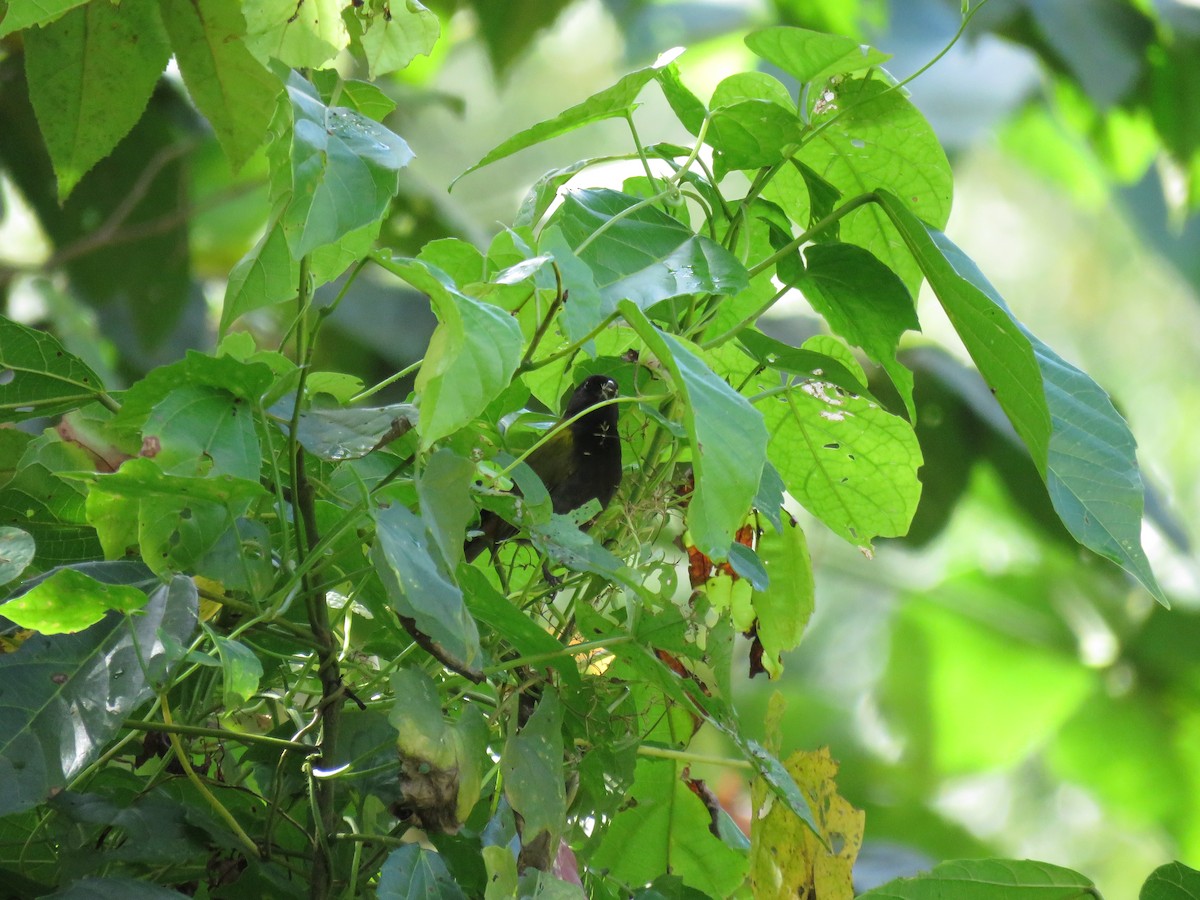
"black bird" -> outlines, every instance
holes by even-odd
[[[620,483],[622,472],[620,439],[617,431],[618,413],[616,405],[605,402],[617,397],[618,385],[612,378],[604,375],[588,376],[577,388],[567,403],[553,436],[530,455],[525,461],[539,477],[550,495],[554,514],[566,514],[595,499],[606,509]],[[481,513],[480,534],[465,544],[465,559],[470,562],[485,548],[511,537],[518,531],[515,527],[488,509]],[[590,407],[595,407],[566,427],[557,427]]]

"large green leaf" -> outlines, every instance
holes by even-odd
[[[147,565],[160,575],[190,570],[217,545],[239,517],[244,516],[254,503],[269,496],[258,482],[225,475],[210,478],[177,476],[164,473],[150,458],[137,458],[126,461],[117,472],[104,475],[75,476],[90,483],[86,506],[88,521],[95,527],[107,556],[122,557],[130,547],[136,546]]]
[[[591,268],[596,286],[607,303],[627,298],[643,309],[669,298],[692,293],[733,294],[748,287],[748,273],[739,260],[709,237],[696,234],[673,217],[635,197],[607,189],[571,190],[551,219],[576,254]]]
[[[591,860],[592,866],[609,870],[613,877],[628,884],[645,884],[666,871],[677,875],[690,887],[715,897],[726,897],[741,884],[746,874],[747,862],[745,855],[724,843],[710,833],[711,816],[701,800],[678,776],[677,764],[672,761],[644,757],[639,759],[630,804],[615,816]]]
[[[832,331],[860,348],[887,372],[904,402],[911,421],[915,421],[916,414],[912,399],[913,374],[896,359],[899,340],[906,330],[920,330],[913,298],[896,275],[867,251],[853,244],[826,243],[810,245],[805,251],[806,264],[803,277],[797,284],[815,310],[823,316]]]
[[[375,895],[380,900],[465,900],[466,896],[450,874],[445,863],[437,852],[413,844],[392,851],[383,865]]]
[[[67,352],[54,336],[0,317],[0,421],[13,422],[33,417],[53,416],[81,407],[94,400],[105,390],[100,378],[79,358]]]
[[[349,108],[324,106],[314,86],[294,72],[288,77],[287,90],[293,121],[290,151],[290,198],[281,220],[292,256],[297,259],[381,218],[399,187],[399,172],[414,156],[405,141],[375,121]],[[275,166],[282,164],[282,152],[272,154]],[[274,186],[277,196],[282,189],[282,180]]]
[[[321,68],[349,44],[349,34],[341,15],[342,5],[338,0],[307,0],[298,6],[294,0],[259,0],[243,5],[246,20],[245,45],[264,65],[274,58],[293,68]]]
[[[1021,325],[974,263],[942,233],[920,221],[893,195],[881,191],[880,202],[900,230],[968,350],[1043,475],[1056,512],[1076,541],[1128,570],[1161,603],[1167,602],[1141,547],[1141,524],[1144,505],[1144,489],[1136,459],[1136,444],[1126,424],[1105,393],[1090,377],[1065,361]]]
[[[883,63],[891,57],[867,46],[861,46],[853,38],[787,26],[773,26],[753,32],[746,36],[745,43],[752,51],[802,83],[823,81],[833,76],[857,72]]]
[[[32,536],[22,529],[3,525],[0,529],[0,585],[6,584],[16,579],[31,563],[35,554],[35,544]]]
[[[912,425],[885,410],[873,398],[828,382],[820,376],[782,386],[760,379],[759,384],[765,390],[758,404],[770,434],[770,458],[793,496],[838,535],[867,550],[876,536],[893,537],[905,534],[917,507],[921,486],[916,474],[923,460]],[[835,349],[836,339],[815,338],[805,346]],[[853,358],[847,353],[841,365],[858,368]]]
[[[1200,872],[1179,862],[1172,862],[1155,869],[1143,885],[1139,894],[1139,900],[1200,900]]]
[[[463,558],[463,544],[467,526],[477,511],[470,497],[470,485],[475,475],[475,463],[447,448],[440,448],[430,456],[416,478],[416,488],[421,507],[421,514],[448,570],[453,571]]]
[[[146,594],[139,589],[126,585],[117,585],[101,582],[76,569],[64,568],[58,570],[26,592],[4,604],[4,616],[24,628],[28,628],[47,635],[79,632],[100,621],[110,609],[128,613],[140,608],[147,602]]]
[[[515,812],[524,819],[523,843],[528,844],[544,832],[549,834],[552,848],[564,829],[567,805],[563,770],[562,705],[556,692],[547,685],[535,711],[522,728],[510,734],[500,760],[505,796]]]
[[[912,878],[898,879],[860,895],[871,900],[941,900],[952,897],[956,900],[1072,900],[1102,897],[1091,880],[1071,870],[1046,863],[1028,860],[979,859],[944,862],[925,873]]]
[[[380,260],[383,266],[428,295],[439,319],[416,380],[420,411],[419,431],[422,449],[466,425],[508,386],[520,360],[523,344],[520,327],[515,318],[499,308],[476,300],[462,293],[448,276],[435,267],[416,259]]]
[[[58,178],[58,195],[61,202],[94,164],[109,154],[140,118],[171,53],[156,0],[126,0],[119,5],[96,3],[72,10],[53,23],[27,32],[24,40],[26,69],[31,99]]]
[[[404,403],[374,408],[311,407],[301,411],[297,431],[297,439],[307,451],[322,459],[336,461],[361,458],[387,443],[404,435],[416,425],[418,415],[417,408],[411,404]],[[280,416],[285,423],[290,422],[292,397],[271,408],[273,413]]]
[[[405,4],[392,7],[384,5],[378,8],[361,35],[360,42],[368,64],[370,77],[374,79],[406,67],[418,55],[430,55],[440,35],[440,24],[437,16],[417,0],[406,0]]]
[[[235,0],[162,0],[162,17],[171,38],[171,46],[190,96],[211,124],[233,168],[239,169],[263,143],[281,88],[279,81],[251,55],[242,40],[245,29],[240,3]]]
[[[6,14],[0,24],[0,38],[19,30],[27,28],[32,25],[46,25],[66,12],[88,2],[88,0],[39,0],[39,2],[12,2],[5,4]]]
[[[418,632],[436,644],[444,658],[464,671],[475,673],[481,656],[477,626],[466,608],[461,591],[430,553],[431,539],[422,520],[403,506],[394,504],[371,511],[376,525],[376,535],[371,553],[375,568],[397,613],[411,622]]]
[[[623,76],[617,83],[593,95],[581,103],[566,110],[553,118],[534,125],[507,139],[487,153],[482,159],[458,176],[455,181],[476,170],[529,147],[569,132],[590,123],[629,114],[636,108],[636,98],[647,83],[655,77],[658,70],[671,62],[676,54],[664,54],[652,65]]]
[[[128,617],[115,612],[78,634],[30,637],[16,651],[0,655],[0,815],[12,814],[46,801],[101,752],[129,714],[153,695],[172,668],[195,629],[197,618],[197,590],[189,578],[177,577],[162,585],[143,566],[119,561],[80,567],[88,574],[108,583],[132,585],[152,592],[140,615]]]
[[[706,140],[720,155],[720,160],[727,169],[748,169],[770,166],[780,162],[794,150],[802,135],[801,123],[794,111],[782,107],[771,100],[754,98],[745,100],[713,111]]]
[[[76,880],[51,894],[45,895],[48,900],[181,900],[188,896],[175,890],[131,878],[116,876],[106,877],[87,877]]]
[[[836,88],[836,98],[812,117],[816,135],[806,142],[795,158],[849,198],[881,188],[894,192],[919,217],[941,229],[949,217],[953,184],[949,162],[930,124],[902,92],[878,79],[849,79]],[[922,275],[886,214],[872,203],[847,215],[840,222],[841,240],[863,246],[899,276],[915,297]],[[809,207],[809,189],[801,175],[786,168],[765,194],[780,203],[794,221],[805,222]]]
[[[748,401],[712,372],[701,356],[682,340],[658,330],[631,300],[622,300],[618,309],[672,376],[677,394],[683,405],[683,420],[693,452],[692,458],[696,487],[688,509],[687,522],[694,544],[713,560],[726,560],[734,533],[752,506],[766,458],[768,434],[761,415]]]

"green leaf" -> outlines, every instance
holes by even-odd
[[[245,401],[222,389],[199,385],[185,385],[172,391],[156,404],[141,428],[143,439],[142,455],[154,460],[163,472],[170,475],[195,476],[229,475],[239,479],[258,480],[262,457],[253,411]]]
[[[16,473],[0,491],[0,520],[17,524],[33,537],[36,552],[33,563],[41,568],[92,559],[101,555],[101,548],[94,529],[86,522],[85,503],[87,492],[85,485],[60,478],[58,472],[84,470],[94,466],[93,461],[80,449],[44,436],[28,443]]]
[[[29,566],[35,556],[35,544],[31,535],[21,529],[3,525],[0,529],[0,586],[13,581]]]
[[[171,53],[155,0],[125,0],[119,7],[109,3],[93,3],[71,11],[53,23],[27,32],[24,40],[27,77],[31,100],[58,178],[58,199],[62,202],[94,164],[109,154],[140,118]]]
[[[419,632],[435,642],[448,659],[467,671],[474,673],[481,655],[477,626],[464,605],[462,593],[430,554],[430,538],[421,519],[404,507],[394,504],[387,507],[376,507],[371,511],[377,528],[371,554],[375,569],[383,583],[390,601],[401,617],[410,620]]]
[[[509,384],[521,358],[523,339],[519,325],[513,317],[500,308],[475,300],[463,294],[446,274],[418,259],[382,260],[383,266],[428,295],[439,319],[416,380],[420,411],[420,442],[423,450],[465,425],[482,412]]]
[[[544,831],[549,834],[552,848],[565,828],[566,802],[563,768],[563,708],[556,691],[547,685],[537,708],[520,730],[510,734],[500,759],[505,796],[514,811],[524,819],[522,841],[527,846]]]
[[[894,273],[868,252],[853,244],[829,243],[806,247],[804,276],[797,285],[814,309],[824,317],[832,331],[864,350],[869,357],[885,369],[904,402],[910,421],[915,421],[916,413],[912,398],[913,373],[896,360],[899,339],[906,330],[920,331],[913,299],[904,285]]]
[[[949,162],[930,124],[902,92],[881,81],[852,79],[839,85],[827,110],[812,117],[818,132],[795,157],[848,198],[879,189],[891,190],[915,215],[939,228],[944,227],[950,212],[953,182]],[[872,203],[840,219],[841,240],[864,247],[898,275],[915,297],[922,275],[885,212]],[[804,196],[804,203],[766,191],[768,197],[780,203],[794,221],[804,222],[808,212],[808,189],[799,178]]]
[[[293,299],[297,291],[299,264],[292,258],[280,219],[281,213],[273,217],[266,232],[254,247],[246,253],[229,274],[221,316],[220,333],[226,333],[237,318],[256,309]]]
[[[293,120],[290,153],[290,198],[281,220],[292,257],[297,259],[381,218],[399,187],[399,173],[414,156],[404,140],[370,118],[345,107],[325,107],[312,84],[293,72],[288,76],[287,89]],[[282,199],[282,184],[273,186],[276,201]]]
[[[417,55],[430,55],[440,35],[440,24],[436,15],[416,0],[406,0],[403,4],[386,7],[387,13],[381,11],[373,16],[360,39],[372,79],[406,68]]]
[[[792,495],[807,509],[845,539],[867,550],[876,536],[893,537],[906,533],[922,490],[916,473],[923,459],[912,425],[882,409],[874,400],[818,378],[788,386],[769,388],[757,403],[770,434],[770,456]]]
[[[726,168],[732,170],[759,168],[774,165],[791,155],[802,136],[801,123],[794,112],[766,99],[748,99],[713,111],[706,142],[716,150]]]
[[[274,112],[281,87],[278,80],[253,57],[242,41],[245,25],[238,0],[162,0],[162,17],[171,38],[171,46],[190,96],[211,124],[234,170],[238,170],[261,145]]]
[[[375,894],[378,900],[465,900],[466,896],[453,878],[439,854],[413,843],[390,853],[382,868]]]
[[[847,74],[880,65],[892,57],[870,47],[860,45],[851,38],[786,26],[775,26],[758,30],[746,36],[745,43],[754,53],[770,62],[802,83],[823,81],[835,75]]]
[[[397,745],[401,752],[442,770],[452,769],[455,762],[455,750],[451,736],[451,729],[445,720],[436,686],[426,673],[418,669],[401,669],[392,676],[391,686],[395,701],[388,715],[389,721],[397,731]]]
[[[606,188],[570,191],[550,221],[559,227],[567,242],[591,269],[596,286],[606,303],[627,299],[644,309],[671,297],[694,293],[733,294],[748,287],[748,273],[739,260],[710,238],[694,233],[676,219],[635,197]]]
[[[35,630],[43,634],[63,634],[80,632],[101,620],[109,610],[128,612],[138,609],[148,601],[145,593],[135,587],[102,583],[76,569],[64,568],[57,571],[20,596],[0,606],[3,615],[21,627]]]
[[[307,0],[298,6],[294,0],[258,0],[243,6],[246,18],[245,45],[265,66],[273,57],[291,68],[319,69],[336,57],[338,53],[349,45],[349,35],[342,17],[340,0]]]
[[[79,634],[31,637],[12,653],[0,654],[0,816],[21,812],[46,801],[97,757],[122,726],[125,718],[154,694],[179,658],[197,625],[197,598],[195,585],[183,576],[161,585],[140,565],[124,562],[93,564],[79,569],[105,582],[137,586],[152,592],[140,616],[111,615]]]
[[[529,525],[530,538],[538,550],[574,571],[598,574],[611,582],[621,584],[648,599],[649,595],[644,586],[642,577],[589,535],[581,530],[580,526],[596,516],[599,505],[593,502],[567,515],[552,514],[546,522],[536,522]]]
[[[957,900],[1078,900],[1085,897],[1100,898],[1100,893],[1089,879],[1068,869],[1046,863],[1028,860],[977,859],[941,863],[928,872],[915,877],[898,879],[859,895],[870,900],[939,900],[951,896]]]
[[[812,564],[803,530],[792,519],[786,518],[781,532],[767,531],[760,536],[757,551],[771,581],[765,590],[755,590],[750,599],[756,616],[756,635],[763,648],[762,664],[772,679],[779,677],[783,669],[782,654],[798,646],[807,624],[814,610],[814,585]]]
[[[129,546],[137,546],[147,566],[160,575],[191,570],[197,562],[209,553],[239,517],[244,516],[253,504],[269,495],[259,483],[225,475],[209,478],[175,476],[163,472],[150,458],[135,458],[124,463],[116,473],[80,478],[90,483],[86,507],[88,521],[95,527],[108,557],[121,557]]]
[[[466,529],[476,512],[468,491],[476,472],[474,463],[445,447],[433,452],[417,476],[416,485],[423,520],[449,571],[453,571],[463,558]]]
[[[222,683],[223,703],[226,711],[232,712],[237,710],[257,692],[263,675],[263,666],[253,650],[238,641],[213,634],[212,639],[217,649],[221,664],[223,678]]]
[[[569,294],[569,300],[564,306],[560,316],[565,335],[572,341],[581,340],[616,310],[616,298],[602,296],[597,288],[592,271],[572,250],[557,225],[548,225],[539,237],[539,250],[552,255],[562,277],[564,288]]]
[[[466,604],[473,618],[489,627],[508,642],[522,656],[546,656],[542,665],[556,669],[563,681],[572,686],[578,686],[581,680],[575,660],[555,638],[537,624],[489,582],[486,574],[478,567],[462,566],[457,573]]]
[[[682,81],[678,67],[674,61],[667,65],[659,68],[655,76],[666,99],[679,122],[693,135],[698,135],[708,112],[704,104]]]
[[[378,408],[350,408],[313,406],[301,411],[296,438],[306,450],[319,458],[334,462],[363,457],[389,442],[405,435],[417,422],[417,408],[411,404],[404,403]],[[270,410],[285,424],[290,422],[292,399],[288,398]]]
[[[1145,500],[1133,436],[1103,390],[1087,375],[1065,361],[1020,324],[982,273],[945,235],[916,219],[894,196],[881,191],[880,202],[899,228],[968,350],[1042,474],[1056,512],[1076,540],[1130,572],[1161,604],[1168,605],[1141,546],[1141,523]]]
[[[65,13],[88,2],[88,0],[38,0],[38,2],[10,2],[6,4],[6,14],[0,24],[0,38],[33,25],[45,26]]]
[[[478,169],[522,150],[594,122],[630,114],[636,107],[636,98],[647,83],[656,77],[658,70],[671,62],[676,54],[664,54],[652,65],[635,71],[623,77],[615,84],[593,95],[583,102],[564,111],[555,117],[532,126],[507,139],[487,153],[482,159],[458,176],[455,181]]]
[[[762,72],[739,72],[726,77],[715,87],[709,103],[714,112],[723,108],[730,107],[746,101],[770,101],[791,114],[794,119],[796,115],[796,104],[788,88],[773,76]]]
[[[667,871],[680,877],[686,885],[714,897],[727,897],[743,882],[747,867],[746,855],[715,838],[708,829],[712,819],[703,803],[678,776],[675,762],[643,757],[638,760],[634,785],[630,793],[632,801],[615,816],[591,860],[592,867],[609,870],[612,877],[627,884],[645,884]]]
[[[51,335],[0,317],[0,421],[15,422],[29,418],[58,415],[85,405],[103,393],[104,387],[100,379],[82,360],[66,351],[58,340]]]
[[[1200,872],[1176,861],[1162,866],[1154,870],[1143,885],[1139,894],[1139,900],[1200,900]]]
[[[725,560],[735,532],[752,505],[766,458],[768,434],[761,414],[743,397],[713,373],[701,357],[680,339],[656,329],[632,301],[622,300],[618,309],[671,375],[683,409],[684,424],[692,447],[696,487],[687,513],[687,524],[696,546],[713,560]]]
[[[318,87],[322,100],[328,105],[336,100],[341,100],[344,105],[373,119],[381,122],[397,108],[397,103],[380,87],[369,82],[353,79],[343,80],[334,69],[310,72],[313,83]]]

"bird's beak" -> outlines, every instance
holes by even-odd
[[[618,395],[619,389],[617,383],[611,378],[606,380],[602,387],[602,393],[605,399],[610,399],[614,398]]]

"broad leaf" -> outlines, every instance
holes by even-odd
[[[434,642],[447,659],[466,671],[475,672],[481,655],[477,626],[465,607],[461,591],[430,553],[430,538],[421,519],[401,505],[374,508],[372,513],[376,526],[376,534],[371,553],[373,563],[393,606],[401,617],[410,621],[418,632]]]
[[[609,869],[614,878],[628,884],[644,884],[667,871],[679,876],[685,884],[710,896],[726,897],[741,884],[746,874],[747,862],[745,855],[714,837],[710,831],[711,817],[700,798],[678,777],[677,764],[672,761],[642,757],[638,760],[635,781],[631,794],[633,802],[615,816],[591,860],[591,866]]]
[[[0,815],[20,812],[46,800],[91,762],[116,734],[125,718],[154,694],[174,664],[196,626],[197,604],[196,588],[189,579],[178,577],[160,587],[143,567],[125,562],[86,566],[88,574],[114,584],[131,584],[153,590],[141,615],[129,617],[114,612],[80,634],[29,637],[15,652],[0,655]]]
[[[470,498],[469,487],[475,475],[474,463],[446,448],[441,448],[430,456],[416,477],[416,487],[421,509],[421,516],[449,571],[453,571],[463,558],[463,543],[467,526],[477,511]]]
[[[391,852],[384,863],[375,893],[378,900],[465,900],[466,896],[450,874],[440,855],[414,843]]]
[[[48,900],[181,900],[188,896],[172,889],[130,878],[115,876],[106,877],[89,877],[81,878],[46,896]]]
[[[713,111],[706,142],[718,152],[725,167],[732,170],[759,168],[779,163],[793,152],[802,135],[801,123],[795,112],[766,99],[748,99]]]
[[[39,0],[39,2],[21,3],[6,3],[6,14],[0,24],[0,38],[12,33],[33,25],[46,25],[64,13],[88,2],[88,0]]]
[[[404,403],[380,408],[352,408],[311,406],[301,411],[297,431],[297,439],[306,450],[319,458],[335,462],[360,458],[407,433],[417,423],[417,407]],[[272,413],[278,416],[285,425],[290,423],[292,399],[288,398],[271,409]]]
[[[80,632],[101,620],[109,610],[129,613],[142,607],[147,601],[146,593],[134,587],[99,581],[76,569],[64,568],[58,570],[19,596],[3,604],[3,616],[20,626],[48,635]]]
[[[0,421],[14,422],[33,417],[54,416],[82,406],[96,399],[105,390],[101,380],[82,360],[66,351],[58,340],[51,335],[0,317]]]
[[[119,7],[109,3],[94,3],[71,11],[52,24],[26,32],[24,39],[26,68],[31,99],[57,175],[59,201],[63,200],[96,162],[108,155],[140,118],[171,53],[156,0],[125,0]]]
[[[386,5],[376,10],[360,39],[372,79],[403,69],[418,55],[430,55],[440,35],[440,24],[436,15],[416,0],[406,0],[405,4]]]
[[[171,38],[171,46],[190,96],[211,124],[233,168],[238,170],[262,144],[281,89],[279,81],[253,57],[242,41],[245,25],[238,0],[162,0],[162,17]]]
[[[1143,885],[1139,894],[1139,900],[1198,900],[1200,896],[1200,872],[1179,862],[1172,862],[1155,869]]]
[[[16,579],[34,559],[35,545],[33,538],[24,530],[3,525],[0,529],[0,586]]]
[[[212,638],[219,654],[222,670],[222,689],[224,705],[227,711],[239,710],[258,690],[263,674],[262,663],[252,649],[237,641],[214,634]]]
[[[336,0],[307,0],[298,6],[294,0],[258,0],[243,6],[246,17],[245,45],[265,65],[273,58],[292,68],[318,69],[335,58],[349,43],[349,35],[341,14],[342,4]]]
[[[758,554],[769,576],[769,584],[765,589],[753,591],[751,601],[756,618],[755,634],[762,647],[762,664],[771,678],[777,678],[783,671],[782,654],[798,646],[814,607],[814,586],[812,564],[803,530],[792,520],[784,519],[781,531],[768,531],[759,537]]]
[[[868,252],[853,244],[830,243],[809,246],[805,251],[806,266],[803,277],[797,284],[815,310],[823,316],[832,331],[863,350],[874,361],[885,369],[903,400],[911,421],[916,421],[916,411],[912,400],[913,373],[896,360],[899,339],[906,330],[920,331],[913,299],[897,276]]]
[[[939,900],[951,896],[958,900],[1075,900],[1102,897],[1091,880],[1071,870],[1046,863],[1028,860],[977,859],[941,863],[928,872],[915,877],[898,879],[858,896],[872,900]]]
[[[375,121],[349,108],[324,106],[312,84],[292,72],[286,85],[293,121],[290,154],[290,198],[281,221],[292,257],[297,259],[381,218],[398,189],[400,172],[414,156],[405,141]],[[280,199],[281,184],[275,184],[276,199]]]
[[[921,222],[894,196],[881,191],[880,203],[895,221],[961,338],[1043,475],[1056,512],[1077,541],[1129,571],[1160,603],[1168,604],[1141,546],[1141,524],[1145,500],[1133,436],[1103,390],[1087,375],[1065,361],[1021,325],[977,267],[945,235]]]
[[[696,487],[686,519],[695,545],[712,560],[725,560],[735,531],[752,505],[767,452],[768,434],[761,415],[745,398],[714,374],[701,357],[681,340],[658,330],[630,300],[622,300],[619,307],[623,316],[671,374],[683,411],[684,423],[692,448]]]
[[[739,260],[709,237],[695,234],[675,218],[635,197],[605,188],[570,191],[552,218],[569,245],[592,270],[596,287],[606,302],[628,299],[644,310],[665,299],[693,293],[732,294],[748,287],[748,274]]]
[[[879,65],[889,59],[890,55],[860,44],[851,38],[786,26],[775,26],[758,30],[746,36],[745,43],[756,54],[803,83],[823,81],[833,76],[852,73]]]
[[[254,503],[269,496],[258,482],[225,475],[211,478],[174,476],[165,473],[149,458],[136,458],[125,462],[116,473],[96,476],[75,476],[91,483],[86,505],[88,521],[95,527],[108,556],[118,558],[125,555],[127,548],[137,546],[146,565],[160,575],[190,570],[213,549],[238,518],[245,515]]]
[[[544,832],[549,834],[552,848],[556,846],[558,837],[564,829],[567,805],[564,786],[562,725],[563,709],[556,691],[546,686],[536,710],[520,730],[509,735],[500,760],[505,796],[512,808],[524,821],[522,840],[527,846]]]
[[[421,447],[425,448],[462,427],[478,415],[508,386],[520,360],[523,342],[519,323],[502,309],[465,296],[445,273],[418,260],[381,260],[382,265],[428,295],[439,320],[416,380],[420,411],[419,427]]]

